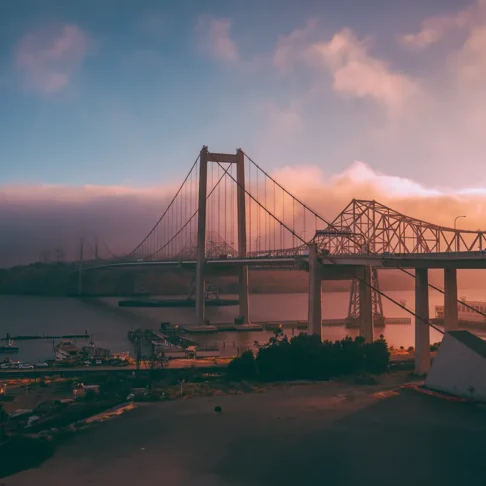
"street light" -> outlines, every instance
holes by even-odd
[[[456,230],[456,223],[459,218],[466,218],[466,216],[464,215],[460,215],[462,216],[457,216],[454,220],[454,230]]]
[[[466,218],[466,216],[464,215],[459,215],[461,216],[457,216],[454,220],[454,226],[455,234],[454,236],[456,240],[456,252],[460,251],[459,250],[459,239],[457,234],[456,223],[459,218]]]

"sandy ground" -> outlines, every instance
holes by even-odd
[[[55,455],[38,469],[25,471],[3,480],[5,486],[56,485],[105,485],[164,484],[172,486],[207,486],[360,485],[459,485],[486,485],[486,411],[477,406],[448,402],[407,389],[392,390],[397,384],[389,382],[378,386],[361,386],[339,383],[291,386],[260,393],[147,404],[76,436],[60,448]],[[223,414],[213,412],[216,405],[222,406]]]

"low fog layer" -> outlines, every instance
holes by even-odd
[[[77,258],[80,238],[85,237],[93,244],[95,234],[107,244],[114,253],[118,254],[130,251],[147,233],[159,217],[176,191],[175,187],[157,187],[145,189],[134,189],[126,187],[103,187],[99,186],[67,187],[35,186],[31,187],[10,186],[0,188],[0,266],[5,267],[38,261],[43,252],[50,251],[50,258],[54,259],[56,249],[61,249],[68,261]],[[464,215],[468,217],[458,221],[458,227],[466,229],[485,229],[486,190],[474,189],[455,192],[424,187],[414,181],[377,173],[364,163],[354,162],[343,174],[329,175],[316,166],[282,168],[273,174],[280,183],[327,219],[334,219],[353,198],[374,199],[407,215],[437,224],[452,227],[455,216]],[[106,250],[100,242],[100,253],[107,255]]]

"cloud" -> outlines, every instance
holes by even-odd
[[[389,113],[398,114],[403,111],[404,106],[410,98],[420,92],[419,83],[404,74],[394,71],[385,61],[373,56],[370,52],[373,43],[368,39],[359,40],[351,29],[345,28],[334,34],[330,40],[323,40],[319,34],[318,23],[314,20],[310,20],[304,27],[296,29],[287,36],[279,38],[272,60],[275,67],[285,76],[297,66],[304,66],[313,78],[313,90],[318,92],[317,86],[322,87],[326,81],[326,74],[331,73],[333,90],[343,96],[354,98],[370,99],[376,101],[386,108]]]
[[[176,190],[176,185],[141,189],[119,186],[58,187],[54,186],[10,187],[0,188],[0,225],[2,229],[2,238],[0,242],[0,267],[36,261],[41,251],[63,247],[69,259],[76,258],[80,236],[91,238],[97,234],[117,254],[128,252],[136,246],[148,232],[164,210]],[[375,200],[407,215],[438,224],[450,227],[458,214],[464,214],[468,217],[461,221],[461,227],[475,230],[484,226],[484,215],[486,211],[486,189],[466,189],[458,191],[447,191],[425,186],[413,180],[377,172],[364,162],[355,162],[339,174],[327,174],[317,165],[297,166],[287,166],[274,171],[272,175],[287,189],[302,200],[328,220],[334,219],[353,198]],[[277,212],[282,209],[279,202]]]
[[[451,68],[461,82],[471,85],[483,85],[486,78],[486,25],[473,27],[462,47],[451,56]]]
[[[318,22],[314,19],[310,19],[303,27],[294,29],[288,36],[282,36],[278,41],[273,57],[273,65],[281,72],[286,73],[293,69],[297,61],[305,61],[308,56],[310,39],[316,32],[318,27]]]
[[[419,91],[418,84],[405,75],[391,70],[384,61],[369,55],[370,42],[366,40],[361,41],[348,29],[344,29],[334,35],[330,41],[317,43],[312,48],[315,53],[317,60],[322,62],[332,73],[334,90],[344,95],[360,98],[371,98],[381,103],[392,112],[401,112],[409,99]]]
[[[24,87],[31,91],[49,94],[60,92],[70,84],[73,76],[79,68],[93,43],[86,33],[74,24],[62,24],[32,31],[22,37],[15,48],[15,64],[22,76]]]
[[[203,52],[216,60],[228,63],[233,63],[239,60],[239,55],[237,47],[230,34],[231,24],[231,20],[226,18],[218,18],[207,16],[203,16],[199,18],[196,28],[199,34],[200,47]]]
[[[450,33],[463,29],[467,29],[474,25],[484,22],[486,14],[486,0],[477,0],[475,3],[459,11],[432,17],[423,20],[421,24],[421,29],[416,33],[407,34],[398,36],[398,41],[405,47],[415,50],[420,50],[425,49],[442,40]]]

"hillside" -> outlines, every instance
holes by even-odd
[[[115,269],[86,272],[83,279],[83,290],[88,293],[124,295],[138,293],[146,293],[162,295],[185,295],[190,287],[191,276],[189,272],[177,269],[167,270],[153,268],[149,270],[133,270]],[[26,266],[21,266],[0,270],[0,294],[47,295],[63,295],[76,293],[78,280],[76,264],[43,264],[37,263]],[[255,293],[281,293],[306,292],[308,276],[307,272],[291,270],[260,271],[250,271],[250,292]],[[414,279],[399,270],[379,270],[380,285],[382,290],[414,290]],[[459,271],[459,288],[483,288],[483,271]],[[221,277],[214,281],[224,293],[236,293],[238,289],[237,279],[233,277]],[[323,285],[324,289],[338,291],[348,291],[350,286],[349,281],[326,281]],[[439,270],[430,270],[430,283],[443,288],[443,273]]]

